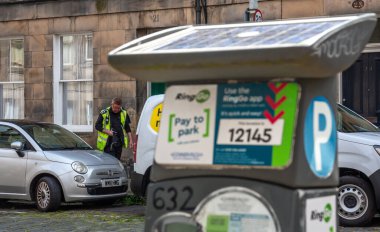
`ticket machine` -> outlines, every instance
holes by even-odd
[[[335,111],[337,98],[337,74],[350,66],[359,56],[369,39],[377,21],[375,13],[348,16],[221,25],[195,26],[184,26],[161,31],[132,41],[110,52],[108,59],[113,67],[139,80],[167,83],[162,115],[154,162],[151,172],[151,183],[148,188],[145,231],[208,231],[212,232],[243,231],[300,231],[337,232],[336,196],[338,181]]]

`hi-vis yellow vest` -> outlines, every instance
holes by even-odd
[[[103,120],[102,124],[103,128],[110,130],[111,129],[110,114],[110,107],[107,108],[102,110],[100,113],[102,116]],[[109,135],[105,133],[98,131],[97,146],[98,150],[103,151],[104,151],[105,146],[106,146]],[[122,125],[124,141],[124,147],[127,148],[128,146],[128,137],[126,132],[124,128],[127,116],[127,113],[123,108],[120,113],[121,125]]]

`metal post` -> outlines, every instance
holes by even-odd
[[[249,8],[250,10],[257,9],[258,9],[258,0],[250,0],[249,3]]]

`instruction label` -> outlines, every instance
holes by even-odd
[[[212,164],[212,160],[214,136],[216,103],[216,85],[197,85],[195,86],[172,86],[167,89],[165,96],[165,108],[162,114],[160,132],[158,135],[157,152],[155,158],[157,163],[168,164]]]
[[[159,135],[156,156],[156,162],[163,164],[190,164],[213,165],[238,165],[284,167],[290,164],[292,156],[293,137],[297,113],[299,86],[295,83],[270,83],[255,83],[181,86],[172,86],[167,89],[165,96],[165,108],[161,121],[162,125]]]

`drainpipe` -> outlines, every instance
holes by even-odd
[[[202,19],[201,21],[202,8],[203,8],[204,18],[204,24],[207,24],[208,22],[207,5],[207,0],[195,0],[196,19],[196,24],[201,24]]]
[[[201,0],[195,0],[195,4],[196,16],[196,24],[201,24]]]
[[[207,0],[200,0],[202,1],[202,5],[204,13],[204,17],[205,23],[206,24],[208,23],[208,19],[207,8]]]

